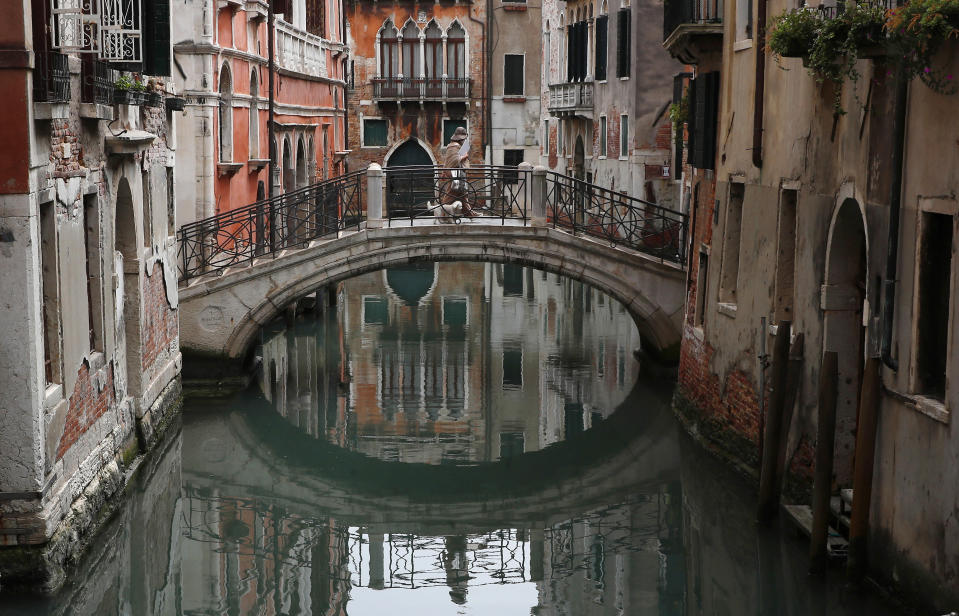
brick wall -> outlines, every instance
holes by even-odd
[[[176,310],[170,307],[167,301],[166,294],[163,269],[160,263],[155,263],[152,272],[144,280],[143,291],[144,321],[142,325],[142,342],[143,346],[142,361],[142,366],[145,371],[152,367],[157,358],[165,351],[175,346],[178,334],[178,323]]]
[[[113,377],[113,365],[111,361],[102,371],[103,376],[100,382],[90,372],[90,364],[85,360],[79,369],[76,383],[69,399],[68,411],[63,433],[58,445],[56,457],[59,461],[70,448],[96,421],[102,415],[115,404]]]
[[[50,160],[53,166],[53,177],[68,177],[86,174],[81,168],[84,164],[82,149],[79,137],[79,128],[75,126],[72,119],[57,119],[51,121]]]

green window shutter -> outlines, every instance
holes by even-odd
[[[365,119],[363,127],[363,146],[387,146],[387,121],[378,119]]]
[[[596,18],[596,42],[595,79],[599,81],[607,80],[607,49],[608,43],[607,39],[608,17],[604,15]]]
[[[171,55],[170,28],[170,0],[143,0],[143,72],[148,75],[157,76],[170,76]]]

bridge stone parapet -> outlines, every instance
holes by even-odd
[[[251,264],[230,268],[218,274],[198,277],[180,290],[181,345],[185,350],[206,356],[243,359],[262,326],[277,317],[293,301],[316,290],[362,273],[412,262],[468,260],[522,264],[567,276],[594,286],[624,304],[639,327],[644,351],[670,360],[678,355],[684,304],[685,271],[681,267],[644,254],[550,227],[513,224],[433,224],[360,229],[333,239],[316,240],[305,247],[254,260]]]

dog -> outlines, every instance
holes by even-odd
[[[436,223],[456,223],[464,214],[464,208],[462,202],[458,200],[450,204],[442,204],[438,203],[434,205],[431,201],[427,206],[432,210]]]

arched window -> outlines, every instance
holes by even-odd
[[[295,189],[299,189],[305,187],[308,183],[309,172],[307,163],[306,150],[302,137],[298,140],[296,162],[296,181]]]
[[[232,162],[233,149],[232,144],[233,125],[232,118],[232,78],[228,63],[224,63],[220,73],[219,84],[219,152],[221,162]]]
[[[384,24],[380,31],[380,41],[379,76],[382,78],[389,78],[396,77],[399,72],[398,55],[398,41],[397,37],[398,33],[391,20],[387,20]]]
[[[249,116],[249,159],[260,159],[259,148],[259,120],[258,99],[259,81],[256,69],[251,70],[250,85],[250,94],[251,98]]]
[[[547,19],[543,40],[543,56],[545,60],[543,63],[544,81],[547,85],[552,82],[550,74],[551,68],[551,33],[549,21]]]
[[[402,31],[402,74],[407,80],[420,78],[421,70],[420,45],[419,36],[420,32],[414,22],[411,20],[407,22]]]
[[[465,31],[458,21],[454,21],[450,26],[447,32],[448,69],[447,69],[449,77],[458,80],[466,79],[466,35]]]
[[[442,40],[442,32],[435,21],[430,21],[425,31],[425,73],[427,80],[426,86],[427,90],[427,97],[442,96],[442,77],[444,73],[444,64]]]

